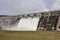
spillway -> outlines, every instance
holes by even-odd
[[[24,17],[22,18],[21,18],[17,24],[13,27],[14,26],[10,27],[3,28],[3,30],[8,30],[21,31],[36,31],[37,29],[38,24],[39,20],[39,17],[25,17],[27,18]]]

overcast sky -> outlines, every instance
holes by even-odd
[[[0,0],[0,15],[16,15],[26,13],[31,13],[44,11],[55,10],[59,10],[60,8],[60,0]]]

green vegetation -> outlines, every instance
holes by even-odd
[[[17,31],[19,32],[15,31],[4,31],[0,30],[0,40],[60,40],[60,32],[58,31],[42,31],[30,32],[25,32]]]

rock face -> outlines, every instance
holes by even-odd
[[[41,30],[42,29],[42,30],[57,30],[57,28],[59,24],[58,23],[59,23],[60,20],[58,20],[60,18],[60,11],[52,11],[52,12],[48,12],[48,13],[42,13],[39,23],[39,25],[38,25],[38,30]],[[58,25],[57,25],[58,24]]]

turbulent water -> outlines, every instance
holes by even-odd
[[[39,17],[29,17],[25,18],[21,18],[17,24],[13,27],[14,26],[10,27],[3,28],[3,30],[9,30],[22,31],[36,31],[37,29],[38,24],[39,20]]]

